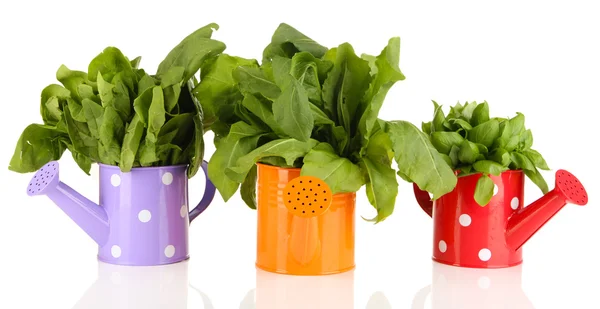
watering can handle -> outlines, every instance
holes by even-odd
[[[431,217],[432,217],[433,204],[430,197],[428,192],[422,190],[418,187],[416,183],[413,183],[413,189],[415,196],[416,199],[420,207]]]
[[[423,288],[416,293],[413,299],[411,309],[418,309],[425,308],[425,302],[427,298],[431,291],[431,286],[429,285]]]
[[[196,218],[203,212],[204,212],[211,203],[216,193],[216,189],[213,183],[209,180],[208,175],[208,169],[207,162],[203,160],[201,167],[204,173],[205,179],[205,185],[204,194],[201,200],[198,205],[189,212],[189,217],[190,223]]]

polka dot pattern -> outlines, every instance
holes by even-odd
[[[459,218],[459,222],[461,226],[466,227],[467,227],[471,224],[472,220],[470,216],[467,214],[462,214]]]
[[[489,249],[485,248],[479,251],[478,256],[480,260],[485,262],[490,260],[492,255],[491,251]]]
[[[173,245],[169,245],[165,247],[164,252],[165,256],[168,258],[170,258],[174,256],[175,252],[175,247]]]
[[[187,208],[186,204],[185,206],[184,204],[182,207],[181,205],[180,212],[180,216],[183,218],[185,218],[188,213]]]
[[[120,257],[122,253],[121,248],[117,245],[113,245],[111,248],[111,254],[114,258],[118,258]]]
[[[145,223],[146,223],[150,221],[152,216],[150,211],[148,210],[143,210],[138,213],[138,218],[140,222]]]
[[[445,241],[444,240],[440,240],[438,244],[438,248],[440,252],[445,253],[447,249],[447,245]]]
[[[173,175],[169,172],[165,172],[162,177],[162,181],[164,185],[169,185],[171,184],[173,180]]]
[[[511,200],[510,205],[513,210],[516,210],[519,206],[519,198],[517,197],[515,197]]]
[[[121,177],[117,174],[113,174],[110,179],[111,183],[114,187],[116,187],[120,186],[121,182]]]

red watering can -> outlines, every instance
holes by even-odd
[[[414,188],[415,196],[421,207],[434,221],[433,261],[456,266],[480,268],[498,268],[519,265],[522,261],[522,245],[551,218],[568,203],[584,206],[588,201],[588,196],[581,182],[572,174],[564,170],[557,170],[555,188],[527,207],[523,207],[524,173],[519,170],[508,170],[497,176],[489,175],[495,184],[494,195],[488,205],[481,207],[474,199],[475,186],[481,174],[459,177],[457,184],[453,191],[432,202],[428,193],[419,189],[415,183]]]

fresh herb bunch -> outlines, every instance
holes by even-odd
[[[210,24],[192,33],[178,44],[159,65],[155,75],[151,75],[139,68],[140,56],[130,61],[116,47],[108,47],[90,62],[87,72],[73,71],[63,65],[58,70],[56,78],[63,85],[51,84],[42,91],[40,111],[44,124],[31,124],[21,134],[9,167],[10,170],[23,173],[35,171],[50,161],[59,159],[67,148],[81,169],[88,174],[92,163],[118,165],[123,172],[128,172],[134,167],[139,167],[189,164],[188,177],[194,176],[201,164],[204,152],[202,110],[199,103],[191,93],[198,83],[194,76],[205,61],[214,58],[225,49],[224,43],[211,39],[213,30],[218,30],[218,25]]]
[[[216,151],[209,161],[209,176],[226,202],[241,187],[241,196],[248,206],[256,208],[256,162],[287,168],[294,167],[301,168],[301,175],[311,175],[323,179],[334,193],[355,192],[365,184],[369,201],[376,209],[378,214],[372,221],[380,222],[392,213],[398,191],[396,172],[391,166],[394,157],[398,165],[398,175],[410,182],[414,182],[437,198],[453,189],[456,183],[456,176],[427,138],[416,126],[404,121],[385,122],[377,117],[388,90],[397,82],[405,78],[399,68],[400,38],[392,38],[378,56],[367,55],[357,56],[351,45],[346,42],[329,50],[287,24],[280,24],[272,37],[271,43],[264,49],[262,62],[222,54],[213,61],[205,63],[201,70],[201,81],[195,92],[205,111],[205,125],[215,133]]]
[[[422,124],[422,130],[428,134],[432,143],[448,164],[458,173],[458,177],[479,173],[483,174],[477,183],[474,195],[475,199],[480,206],[484,206],[488,204],[493,195],[494,184],[488,175],[498,175],[507,170],[522,170],[541,190],[544,194],[548,192],[548,186],[538,169],[549,170],[547,163],[539,152],[531,148],[533,144],[532,132],[524,126],[525,116],[520,113],[511,118],[490,118],[489,111],[489,106],[487,102],[479,103],[474,102],[462,104],[458,103],[452,108],[446,117],[441,106],[434,101],[434,113],[433,120]]]

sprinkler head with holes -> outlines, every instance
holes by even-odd
[[[322,180],[318,178],[310,176],[301,176],[290,181],[285,187],[284,192],[285,205],[290,213],[296,216],[306,218],[315,217],[323,214],[328,210],[332,202],[333,195],[328,185]]]
[[[31,180],[27,188],[27,195],[32,196],[43,194],[47,192],[56,188],[59,182],[58,162],[50,162],[40,169],[36,173]]]

